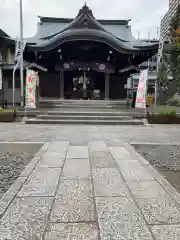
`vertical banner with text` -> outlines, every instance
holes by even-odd
[[[142,70],[140,74],[138,86],[136,100],[135,107],[138,108],[146,108],[146,100],[147,88],[148,74],[148,70]]]
[[[31,108],[36,108],[36,84],[38,76],[37,73],[32,70],[27,69],[26,78],[26,88],[25,103],[26,107]]]

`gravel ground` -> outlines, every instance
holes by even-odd
[[[180,191],[180,145],[156,145],[136,144],[138,145],[133,145],[137,152],[138,152],[152,165],[173,185],[179,193]]]
[[[0,144],[0,199],[3,195],[18,177],[31,160],[38,150],[40,149],[41,145],[39,144],[35,145],[35,144],[27,146],[20,144]]]
[[[138,152],[154,166],[165,169],[175,171],[180,171],[180,146],[176,145],[148,145],[145,144],[141,145],[133,145]]]

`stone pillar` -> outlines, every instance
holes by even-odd
[[[60,98],[63,99],[64,99],[64,71],[60,71]]]
[[[105,100],[109,100],[109,85],[110,75],[111,74],[107,73],[105,75]]]

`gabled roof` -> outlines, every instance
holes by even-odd
[[[122,39],[117,36],[110,31],[103,25],[98,21],[94,17],[91,10],[85,5],[80,9],[78,14],[74,20],[69,19],[69,23],[65,25],[62,29],[53,33],[46,35],[42,36],[38,39],[36,39],[35,45],[28,46],[30,49],[37,52],[40,51],[48,51],[53,49],[57,47],[64,42],[80,40],[90,40],[104,43],[108,45],[118,51],[124,53],[135,53],[139,51],[153,50],[157,50],[158,46],[158,42],[156,43],[148,43],[144,41],[135,40],[132,35],[128,24],[129,20],[121,20],[123,21],[115,20],[100,20],[105,23],[109,22],[113,25],[108,26],[119,26],[120,23],[126,33],[127,39]],[[40,16],[42,27],[44,23],[51,23],[51,28],[53,28],[54,24],[58,22],[62,23],[67,19],[51,18],[47,18],[41,17]]]
[[[136,39],[132,36],[131,29],[131,25],[130,27],[129,23],[130,20],[105,19],[96,20],[93,15],[91,10],[85,5],[82,9],[79,10],[79,13],[75,19],[71,18],[63,18],[47,17],[39,16],[40,21],[38,24],[38,30],[35,36],[27,39],[27,42],[36,43],[38,43],[42,41],[40,40],[51,36],[56,35],[67,27],[67,25],[71,24],[81,15],[89,14],[88,15],[88,16],[93,17],[95,20],[97,24],[99,24],[106,30],[118,38],[119,38],[123,41],[132,41]]]

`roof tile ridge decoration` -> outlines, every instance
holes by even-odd
[[[64,27],[61,31],[51,35],[45,36],[47,37],[43,37],[40,39],[47,40],[54,37],[59,34],[63,32],[71,29],[82,28],[87,28],[89,24],[91,29],[101,30],[102,31],[110,34],[117,38],[116,36],[115,36],[103,27],[95,18],[93,14],[91,9],[85,4],[82,8],[83,9],[80,9],[78,14],[75,19]],[[127,22],[128,24],[128,21]]]
[[[69,23],[73,21],[75,19],[73,18],[66,18],[52,17],[42,16],[38,15],[38,19],[39,18],[41,23],[46,22],[60,22]]]
[[[68,18],[50,17],[37,15],[39,16],[37,16],[40,20],[40,22],[57,22],[66,23],[68,24],[74,20],[74,18]],[[108,24],[116,25],[114,24],[121,25],[126,25],[132,20],[130,19],[95,19],[101,24],[107,24],[110,25]]]

